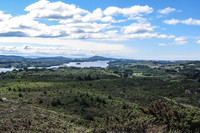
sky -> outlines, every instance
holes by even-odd
[[[97,55],[101,56],[119,58],[157,60],[200,60],[200,54],[200,0],[0,0],[0,55],[36,56],[60,56],[77,58],[80,57],[88,57]]]

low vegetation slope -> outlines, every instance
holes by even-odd
[[[17,70],[0,74],[0,132],[22,132],[26,133],[31,132],[53,132],[57,133],[70,132],[75,133],[83,132],[110,133],[117,132],[135,133],[150,132],[154,133],[161,132],[175,132],[179,133],[186,132],[200,132],[200,84],[197,78],[191,77],[181,73],[175,73],[169,70],[179,69],[172,66],[163,65],[163,68],[156,68],[146,64],[141,67],[141,64],[121,63],[121,65],[110,65],[110,67],[105,69],[99,68],[87,68],[83,69],[77,68],[62,68],[55,70],[49,69],[31,69]]]

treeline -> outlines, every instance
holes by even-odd
[[[24,69],[14,70],[10,72],[5,72],[0,73],[0,78],[1,80],[8,79],[27,79],[47,81],[50,80],[50,81],[55,80],[80,80],[78,81],[85,80],[90,80],[105,79],[109,79],[118,78],[118,75],[114,74],[115,73],[110,72],[103,68],[83,68],[67,67],[63,67],[65,68],[51,69],[45,69],[47,68],[39,69]]]

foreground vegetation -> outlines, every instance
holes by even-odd
[[[123,61],[113,61],[108,68],[70,68],[48,69],[31,69],[17,70],[0,74],[0,132],[54,132],[58,133],[69,132],[95,132],[99,133],[114,132],[128,132],[126,133],[141,132],[175,132],[179,133],[186,132],[200,132],[200,83],[199,62],[177,62],[173,63],[165,62],[145,62]]]

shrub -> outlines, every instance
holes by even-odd
[[[23,96],[20,92],[18,96],[20,97],[24,97]]]
[[[17,90],[20,92],[23,90],[20,88]]]
[[[57,105],[62,105],[62,101],[61,103],[60,99],[57,99],[56,103],[57,101]]]
[[[41,98],[39,101],[39,104],[42,104],[43,102],[43,100]]]
[[[51,102],[52,107],[53,106],[57,106],[57,103],[55,99],[54,98]]]
[[[150,104],[148,108],[142,109],[141,110],[143,113],[152,115],[153,116],[156,118],[156,123],[163,124],[161,125],[166,124],[168,129],[176,129],[184,131],[194,131],[192,132],[199,131],[200,129],[200,112],[198,109],[192,108],[179,108],[181,107],[171,105],[165,102],[160,102],[157,100]]]
[[[90,114],[86,114],[84,117],[84,119],[92,121],[94,121],[94,117]]]
[[[105,99],[100,99],[97,95],[96,100],[96,101],[101,103],[106,104],[106,103]]]
[[[127,109],[127,105],[125,103],[122,108],[125,109]]]
[[[75,96],[74,98],[74,101],[77,102],[78,102],[78,100]]]
[[[112,99],[112,96],[110,95],[107,97],[110,99]]]
[[[47,91],[44,91],[43,94],[47,94]]]
[[[89,104],[85,101],[84,97],[83,99],[81,99],[80,105],[87,107],[89,107]]]
[[[54,99],[51,101],[51,105],[54,106],[62,105],[61,101],[59,100],[61,99],[56,99],[58,100]]]

